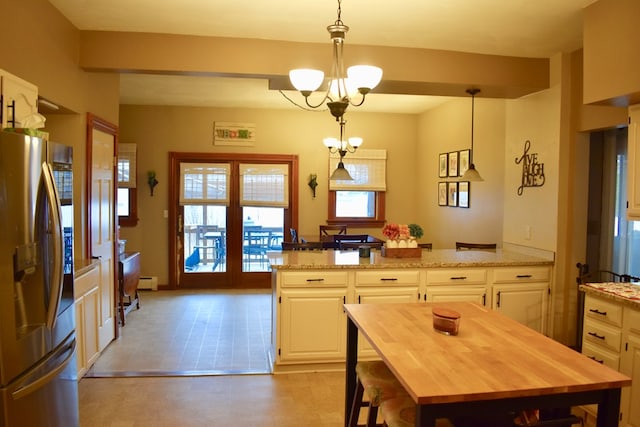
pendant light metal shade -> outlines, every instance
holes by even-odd
[[[341,161],[340,160],[337,167],[330,177],[330,180],[353,180],[353,179],[345,167],[343,162]]]
[[[484,180],[476,169],[473,160],[474,126],[474,115],[475,99],[475,95],[480,92],[480,89],[475,88],[471,88],[466,90],[472,97],[471,127],[471,140],[470,161],[470,165],[461,178],[462,181],[476,181],[474,182],[484,181]]]

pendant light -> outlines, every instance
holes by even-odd
[[[470,165],[461,178],[462,181],[484,181],[484,180],[476,169],[473,160],[473,148],[474,138],[474,117],[475,97],[480,91],[480,89],[474,88],[470,88],[465,91],[472,96],[471,123],[471,147],[469,159]]]

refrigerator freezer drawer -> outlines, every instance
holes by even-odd
[[[75,353],[76,342],[74,333],[45,359],[39,362],[35,367],[0,390],[0,413],[2,417],[0,421],[0,426],[43,427],[77,427],[79,423],[78,398]]]

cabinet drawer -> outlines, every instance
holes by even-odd
[[[586,356],[615,370],[619,370],[619,355],[613,353],[599,347],[592,345],[588,342],[584,342],[582,348],[582,353]]]
[[[458,283],[471,284],[483,284],[487,282],[487,271],[484,269],[446,269],[442,270],[433,270],[427,272],[427,285],[440,284],[454,284]]]
[[[624,311],[625,315],[624,320],[625,329],[633,333],[640,334],[640,310],[635,310],[628,307]]]
[[[584,323],[583,332],[583,342],[590,342],[597,345],[602,346],[617,353],[620,353],[621,337],[621,330],[607,325],[605,323],[590,319],[586,319]]]
[[[548,282],[550,278],[550,269],[547,267],[519,267],[515,268],[496,268],[494,271],[494,282],[497,283],[531,282],[536,281],[543,281]]]
[[[595,319],[620,327],[622,326],[622,314],[623,308],[619,305],[601,299],[586,295],[585,300],[585,305],[584,309],[585,317]]]
[[[307,271],[285,272],[281,273],[281,287],[304,287],[308,286],[312,287],[327,286],[332,286],[347,287],[347,272],[343,271],[319,271]]]
[[[77,299],[99,286],[99,270],[96,266],[85,273],[75,278],[74,283],[74,295],[75,299]]]
[[[390,285],[415,284],[419,283],[420,272],[417,270],[388,270],[371,271],[360,271],[356,272],[355,281],[356,286]]]

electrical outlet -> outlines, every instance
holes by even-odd
[[[163,212],[163,216],[166,220],[168,217],[168,210],[164,210]]]
[[[528,226],[525,226],[525,236],[524,236],[526,240],[530,240],[531,238],[531,234],[532,230],[530,225],[526,225]]]

